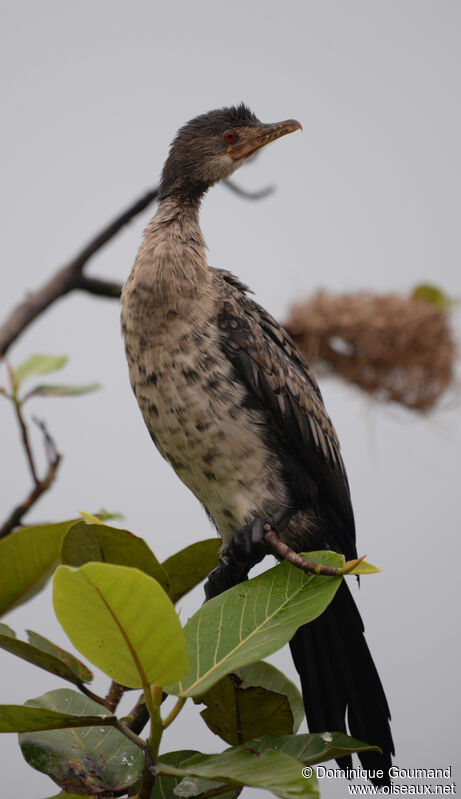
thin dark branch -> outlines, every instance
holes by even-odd
[[[264,526],[265,533],[264,538],[267,545],[272,552],[280,559],[289,561],[292,565],[309,574],[329,576],[342,576],[350,571],[363,560],[363,557],[349,561],[341,568],[330,567],[310,561],[304,558],[282,542],[278,536],[272,529],[269,523]]]
[[[139,734],[145,727],[149,719],[149,713],[143,697],[142,695],[128,715],[132,719],[127,725],[134,733]]]
[[[252,191],[243,189],[236,183],[229,179],[224,181],[224,185],[228,188],[234,193],[243,198],[250,200],[257,200],[262,199],[270,195],[275,191],[275,187],[271,185],[259,190],[254,190]]]
[[[17,506],[6,520],[0,527],[0,539],[10,533],[20,524],[23,517],[43,494],[49,489],[55,479],[58,468],[61,461],[61,456],[56,447],[55,443],[49,433],[44,423],[34,419],[40,428],[44,438],[45,448],[48,460],[48,468],[44,478],[40,480],[36,475],[34,466],[35,481],[35,485],[24,501]],[[22,426],[23,424],[25,432],[25,440],[23,439],[24,446],[29,445],[27,429],[21,416]],[[29,446],[26,450],[31,459],[32,464],[34,463],[31,451]]]
[[[40,487],[40,480],[38,476],[29,440],[28,432],[22,413],[20,404],[17,400],[14,404],[15,408],[16,417],[18,421],[21,433],[21,438],[31,474],[36,489]]]
[[[120,296],[122,288],[122,284],[117,283],[96,278],[93,278],[82,275],[79,287],[79,289],[98,296],[104,296],[110,298],[117,298]]]
[[[86,696],[104,707],[109,710],[107,703],[105,698],[98,695],[93,692],[84,684],[80,683],[78,686],[79,690]]]
[[[106,706],[111,712],[115,712],[116,709],[122,697],[125,690],[124,686],[123,686],[116,682],[112,681],[109,691],[105,698],[105,702]]]
[[[16,306],[5,321],[0,327],[0,353],[5,353],[8,349],[32,322],[51,305],[60,298],[74,290],[81,290],[99,296],[115,298],[120,295],[121,286],[117,283],[96,278],[89,278],[82,274],[87,262],[129,222],[148,207],[158,197],[158,186],[146,192],[98,233],[70,262],[59,269],[39,288],[28,294],[23,302]],[[246,191],[232,181],[227,180],[223,182],[235,193],[248,200],[258,200],[270,194],[274,189],[270,186],[258,191]]]
[[[96,279],[90,280],[83,276],[83,270],[89,259],[117,234],[125,225],[152,203],[157,196],[159,190],[155,188],[145,193],[112,221],[83,248],[69,263],[61,268],[47,281],[38,289],[28,295],[25,300],[16,307],[0,328],[0,353],[4,353],[29,325],[33,321],[52,304],[59,298],[76,289],[80,289],[108,296],[119,296],[115,289],[115,284],[111,283],[106,284],[107,292],[102,291],[104,282]]]

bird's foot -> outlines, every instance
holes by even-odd
[[[229,588],[247,579],[250,569],[264,558],[270,552],[265,540],[265,535],[268,530],[272,530],[277,534],[285,529],[292,514],[284,510],[275,515],[272,520],[257,518],[251,523],[234,532],[230,539],[221,552],[218,565],[209,575],[204,587],[207,600],[218,595]]]

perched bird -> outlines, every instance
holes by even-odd
[[[190,120],[175,136],[161,176],[158,211],[146,228],[134,265],[122,293],[122,325],[131,384],[153,442],[178,475],[201,502],[224,542],[220,565],[208,578],[208,597],[247,577],[250,567],[265,555],[262,530],[267,521],[279,530],[280,538],[297,551],[330,549],[344,554],[349,559],[356,557],[355,528],[348,483],[337,438],[314,376],[300,351],[280,325],[248,295],[248,289],[231,273],[208,266],[205,243],[198,220],[201,199],[211,185],[230,176],[246,159],[266,144],[302,127],[296,120],[263,125],[244,104],[207,113]],[[344,580],[331,604],[317,620],[299,629],[289,645],[301,680],[307,719],[311,732],[346,731],[346,715],[351,735],[382,748],[383,754],[367,751],[360,756],[364,769],[383,769],[385,777],[373,779],[378,784],[390,784],[387,774],[393,749],[387,701],[364,637],[361,618]],[[341,758],[341,766],[351,766],[351,758]]]

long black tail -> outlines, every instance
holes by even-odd
[[[375,785],[390,785],[388,773],[394,748],[389,722],[390,712],[381,682],[366,642],[362,620],[349,589],[343,580],[333,600],[326,610],[318,619],[298,629],[290,644],[293,659],[301,680],[306,715],[310,732],[341,731],[346,733],[346,709],[349,732],[353,737],[381,748],[384,753],[364,752],[359,755],[362,766],[368,771],[382,770],[385,777],[372,779]],[[341,768],[352,767],[352,758],[348,756],[337,761]]]

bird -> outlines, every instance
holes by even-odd
[[[210,187],[228,177],[263,146],[303,128],[296,119],[263,124],[244,103],[203,113],[187,122],[176,134],[163,167],[159,187],[157,212],[148,224],[121,296],[121,325],[131,385],[153,443],[205,509],[223,541],[219,565],[209,576],[205,591],[208,599],[247,577],[251,568],[266,555],[263,527],[269,523],[283,541],[297,552],[331,549],[350,559],[357,557],[355,528],[350,491],[337,434],[327,413],[318,384],[304,356],[281,325],[251,297],[250,289],[230,272],[209,266],[199,219],[200,202]],[[394,752],[388,703],[364,635],[362,619],[345,580],[322,616],[298,629],[289,645],[300,678],[309,732],[346,731],[381,750],[360,753],[360,760],[376,785],[390,785],[388,774]],[[344,769],[352,766],[350,755],[337,760]]]

